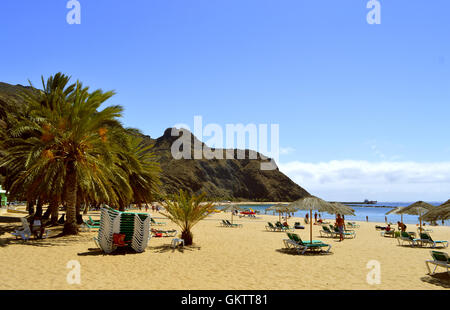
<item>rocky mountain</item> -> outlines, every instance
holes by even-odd
[[[205,192],[211,198],[222,200],[282,201],[294,201],[310,194],[306,191],[277,169],[272,170],[261,170],[261,163],[270,161],[265,156],[253,151],[245,150],[245,159],[226,159],[226,150],[220,149],[211,149],[201,142],[187,130],[180,130],[179,136],[171,136],[172,128],[168,128],[161,137],[155,139],[145,136],[147,143],[155,145],[153,150],[157,156],[162,169],[161,179],[163,184],[163,190],[167,193],[177,192],[180,188],[189,189],[195,192]],[[175,159],[171,152],[172,144],[183,135],[187,135],[190,139],[191,154],[192,158],[196,148],[204,148],[222,155],[224,159]],[[237,150],[227,150],[234,153],[233,158],[237,158]]]
[[[176,159],[172,156],[171,149],[173,144],[180,137],[171,135],[172,129],[168,128],[161,137],[154,139],[149,136],[144,136],[145,143],[154,145],[153,149],[162,168],[161,180],[162,184],[162,192],[169,193],[174,193],[182,189],[189,190],[196,193],[205,192],[210,199],[225,200],[280,201],[294,201],[310,194],[277,169],[271,170],[261,170],[261,163],[270,161],[266,156],[253,151],[241,150],[245,155],[244,159],[226,159],[226,151],[234,153],[231,158],[237,158],[237,150],[210,149],[196,138],[188,131],[184,130],[180,131],[183,137],[188,137],[191,142],[191,155],[197,149],[202,148],[222,154],[224,159]],[[15,86],[0,82],[0,122],[3,117],[1,111],[22,104],[20,97],[16,94],[25,87],[19,85]]]

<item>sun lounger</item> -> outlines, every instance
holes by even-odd
[[[427,260],[426,263],[427,268],[429,272],[432,276],[435,272],[437,267],[441,267],[446,268],[448,274],[450,275],[450,270],[449,272],[450,264],[450,259],[447,253],[443,252],[435,251],[430,251],[432,256],[433,260]],[[431,270],[429,266],[429,264],[431,264],[436,265],[432,273]]]
[[[345,229],[343,233],[344,237],[355,238],[356,236],[356,232],[353,230],[349,230]],[[333,231],[337,234],[340,235],[339,229],[336,227],[332,225],[329,225],[332,230]]]
[[[16,232],[10,234],[14,235],[16,238],[17,239],[19,237],[25,241],[29,240],[31,237],[32,233],[28,222],[27,219],[23,218],[21,218],[22,226],[20,229],[14,231]]]
[[[337,237],[340,235],[335,232],[330,230],[328,226],[323,225],[322,228],[319,232],[322,238],[323,237]]]
[[[164,222],[157,222],[152,218],[150,218],[151,224],[151,225],[160,226],[167,224]]]
[[[89,220],[88,222],[92,225],[100,225],[100,220],[93,220],[91,216],[89,216]]]
[[[159,234],[164,237],[172,237],[176,236],[177,231],[175,230],[165,230],[151,229],[151,232],[155,235]]]
[[[417,243],[418,243],[423,246],[429,245],[434,248],[438,247],[442,247],[444,248],[448,247],[448,241],[434,241],[430,235],[430,234],[426,232],[422,232],[421,234],[420,232],[420,239],[415,239]]]
[[[417,246],[418,244],[417,239],[414,239],[409,233],[405,232],[401,232],[400,236],[397,239],[399,245],[404,245],[404,243],[408,243],[408,245],[413,246]]]
[[[17,239],[19,237],[25,241],[29,240],[33,234],[34,231],[31,229],[29,224],[26,218],[21,218],[22,226],[21,228],[17,230],[13,233],[10,234],[14,235]],[[48,237],[50,232],[48,229],[44,229],[44,232],[41,238],[44,239]],[[40,225],[33,229],[39,229],[40,231]]]
[[[321,253],[323,252],[328,254],[331,249],[331,245],[326,244],[321,241],[317,240],[313,240],[313,242],[305,242],[296,234],[288,234],[289,238],[290,239],[284,239],[283,241],[286,247],[286,248],[291,249],[296,251],[300,254],[304,254],[307,250],[309,250]],[[323,250],[324,246],[325,247],[329,248],[325,251]]]
[[[359,228],[360,226],[360,225],[353,222],[347,222],[347,226],[351,228]]]
[[[226,222],[229,226],[230,227],[240,227],[240,229],[243,225],[242,224],[238,224],[234,223],[232,224],[229,220],[225,220]]]
[[[110,253],[120,246],[124,244],[129,246],[137,252],[143,252],[147,246],[148,242],[151,237],[150,230],[150,218],[148,214],[142,214],[121,212],[107,207],[101,208],[101,221],[98,236],[95,240],[99,247],[106,253]],[[122,240],[122,237],[118,235],[126,235]]]
[[[91,222],[89,221],[84,221],[82,225],[81,226],[83,230],[86,229],[89,231],[91,231],[91,229],[100,229],[100,224],[91,224]]]
[[[381,236],[386,237],[390,237],[394,238],[395,236],[395,228],[391,228],[391,230],[389,231],[382,231],[380,234]]]
[[[295,222],[294,227],[296,229],[304,229],[306,228],[299,223],[301,222]]]
[[[280,231],[293,231],[291,232],[295,231],[295,229],[288,226],[283,225],[280,221],[276,222],[276,226],[279,230]]]
[[[266,230],[271,231],[279,231],[279,228],[275,226],[270,222],[266,222],[269,224],[266,226],[265,225],[266,229]]]

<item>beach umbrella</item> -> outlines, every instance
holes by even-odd
[[[313,196],[309,196],[298,200],[291,203],[289,206],[302,210],[310,210],[310,219],[312,219],[312,210],[315,210],[332,214],[337,214],[341,210],[339,206],[325,201],[317,197]],[[312,220],[310,220],[310,240],[312,244]]]
[[[351,215],[354,216],[354,209],[346,205],[342,204],[338,202],[332,202],[333,205],[338,208],[338,209],[335,214],[347,215]]]
[[[432,205],[422,201],[418,201],[408,206],[401,209],[401,210],[397,211],[397,214],[402,214],[417,215],[419,216],[420,226],[420,233],[422,230],[422,215],[426,213],[430,210],[434,208],[436,208]]]
[[[276,204],[276,205],[269,207],[268,210],[271,210],[279,213],[279,221],[281,221],[281,213],[287,212],[291,212],[296,209],[288,207],[288,205],[280,204]]]
[[[447,202],[437,207],[435,207],[426,213],[422,216],[422,220],[428,221],[445,220],[450,219],[450,200],[447,201]]]
[[[393,214],[398,214],[400,213],[397,213],[405,207],[396,207],[392,209],[386,213],[386,215]],[[401,222],[403,222],[403,214],[400,214],[401,215]]]
[[[234,204],[230,204],[232,205],[229,205],[223,208],[222,211],[231,211],[231,222],[233,225],[233,219],[234,211],[242,211],[244,210],[240,207]]]

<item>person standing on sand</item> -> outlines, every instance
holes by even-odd
[[[366,222],[368,222],[368,216],[366,216]]]
[[[343,241],[344,239],[345,223],[344,219],[339,215],[341,214],[337,214],[336,223],[337,224],[335,224],[339,231],[340,236],[340,240],[338,241]]]
[[[402,231],[403,232],[405,232],[407,227],[405,224],[399,221],[398,222],[398,229]]]
[[[315,221],[316,224],[317,222],[317,213],[316,211],[314,215]]]

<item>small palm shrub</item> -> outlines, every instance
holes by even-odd
[[[179,194],[164,198],[165,206],[165,212],[160,212],[165,216],[180,227],[182,231],[181,238],[184,239],[185,245],[192,245],[193,241],[193,235],[191,231],[194,225],[208,216],[208,215],[214,208],[213,202],[206,202],[205,194],[193,195],[186,191],[180,190]]]

